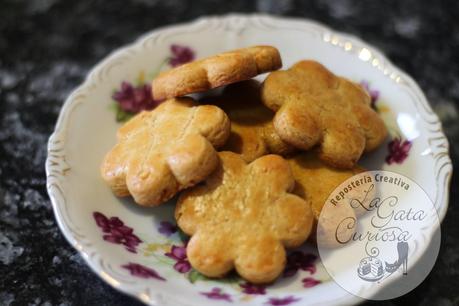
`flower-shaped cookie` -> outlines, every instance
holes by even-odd
[[[261,93],[260,82],[253,80],[247,80],[226,86],[221,95],[203,98],[206,103],[213,104],[223,109],[231,121],[231,133],[228,140],[222,149],[240,154],[248,163],[258,158],[269,153],[286,155],[294,151],[294,147],[282,141],[275,131],[272,122],[274,113],[261,102],[260,93]]]
[[[140,113],[130,120],[119,129],[117,135],[118,142],[107,154],[101,166],[101,175],[117,196],[126,196],[130,194],[138,204],[149,206],[156,206],[166,201],[175,195],[178,191],[195,184],[206,178],[218,165],[218,156],[214,148],[224,144],[230,133],[230,123],[225,113],[216,106],[206,105],[200,106],[189,98],[181,98],[166,101],[152,111]]]
[[[329,166],[319,159],[315,151],[308,151],[289,158],[288,161],[296,182],[294,193],[310,201],[315,221],[313,228],[313,232],[318,231],[322,247],[327,241],[327,245],[335,247],[338,246],[335,235],[340,234],[350,236],[349,232],[354,232],[355,229],[349,229],[341,227],[341,231],[337,234],[336,230],[340,222],[347,217],[352,218],[357,218],[366,211],[360,206],[350,206],[350,199],[354,198],[359,200],[362,205],[369,207],[371,201],[375,195],[375,189],[362,191],[364,190],[357,188],[352,189],[343,196],[347,199],[332,209],[328,208],[322,216],[323,207],[331,206],[326,204],[327,200],[336,190],[341,184],[355,175],[365,172],[366,170],[357,164],[352,169],[339,169]],[[311,235],[310,240],[315,241],[317,235]]]
[[[311,208],[308,202],[291,193],[295,184],[289,165],[282,157],[275,155],[266,155],[248,164],[237,154],[230,152],[220,152],[221,165],[206,179],[204,184],[196,186],[184,192],[179,198],[175,214],[178,225],[187,234],[192,236],[187,248],[187,256],[193,267],[200,272],[210,277],[221,277],[234,268],[244,278],[253,283],[264,283],[272,281],[280,274],[286,263],[285,248],[297,247],[307,239],[311,230],[313,219]]]
[[[311,151],[305,152],[289,158],[288,161],[295,179],[296,181],[294,192],[300,196],[309,200],[311,204],[312,210],[315,218],[318,219],[322,209],[327,199],[334,190],[342,183],[354,175],[358,174],[366,170],[358,165],[357,165],[350,169],[339,169],[329,166],[320,160],[315,152]]]
[[[385,139],[387,132],[386,128],[382,120],[370,106],[370,97],[362,87],[344,78],[336,76],[320,64],[314,61],[302,61],[285,71],[272,72],[265,80],[262,93],[262,100],[269,108],[276,112],[274,123],[275,130],[284,141],[300,149],[307,150],[315,145],[319,145],[319,155],[322,160],[333,166],[343,168],[352,168],[356,163],[364,151],[370,151],[379,146]]]
[[[241,81],[250,79],[260,74],[279,69],[282,65],[281,58],[278,50],[271,46],[254,46],[245,48],[238,49],[222,53],[206,58],[188,63],[170,70],[161,73],[152,81],[152,92],[154,100],[176,97],[198,92],[206,91],[213,88]]]

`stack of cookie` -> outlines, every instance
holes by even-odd
[[[318,62],[302,60],[287,70],[277,71],[282,65],[278,50],[269,46],[257,46],[224,53],[184,65],[162,73],[153,82],[152,89],[155,100],[166,99],[157,109],[138,114],[119,129],[117,136],[118,142],[106,156],[101,167],[102,176],[117,196],[132,196],[138,204],[148,206],[160,205],[184,190],[178,197],[175,215],[179,227],[191,237],[187,249],[188,259],[194,268],[209,277],[220,277],[235,269],[244,278],[253,283],[271,282],[279,276],[286,263],[286,249],[298,247],[308,239],[329,193],[342,182],[363,169],[356,164],[362,154],[376,148],[383,142],[387,132],[381,118],[370,108],[370,98],[364,89],[348,80],[336,76]],[[219,95],[209,95],[198,101],[183,96],[219,87],[227,85]],[[271,71],[262,85],[251,78]]]

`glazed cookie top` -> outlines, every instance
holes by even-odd
[[[223,145],[229,135],[230,129],[230,123],[225,113],[216,106],[206,105],[199,105],[189,98],[179,98],[166,101],[152,111],[145,111],[135,116],[120,128],[117,135],[118,143],[107,153],[101,167],[102,176],[118,196],[125,196],[131,194],[138,204],[150,206],[158,205],[169,199],[182,189],[194,185],[208,176],[218,166],[218,155],[214,148]]]
[[[219,54],[183,65],[173,69],[161,73],[152,81],[152,92],[154,99],[158,100],[186,95],[192,93],[205,91],[213,88],[245,80],[250,79],[260,74],[281,68],[282,64],[280,55],[277,49],[271,46],[255,46],[246,48],[239,49]]]
[[[228,150],[240,154],[246,162],[250,162],[261,156],[265,155],[269,153],[279,154],[284,156],[294,151],[294,147],[282,141],[275,131],[272,122],[274,116],[274,112],[265,106],[261,100],[261,90],[260,83],[255,80],[248,80],[226,86],[221,95],[208,97],[202,100],[206,103],[213,104],[223,109],[231,121],[231,133],[229,139],[221,150]]]
[[[274,126],[275,130],[284,141],[300,149],[307,150],[315,145],[319,145],[321,159],[332,166],[343,168],[352,168],[356,163],[364,151],[373,150],[383,142],[387,134],[386,128],[381,118],[370,106],[370,97],[362,87],[344,78],[336,76],[318,62],[305,60],[297,63],[288,70],[272,72],[265,81],[262,92],[262,99],[266,106],[275,111]]]
[[[313,217],[309,203],[298,196],[291,193],[295,183],[288,164],[283,158],[277,155],[266,155],[248,164],[237,154],[230,152],[219,152],[221,164],[213,174],[206,179],[204,184],[196,186],[184,192],[179,198],[175,214],[179,227],[187,234],[192,236],[187,249],[188,258],[193,267],[207,276],[216,277],[223,275],[235,267],[238,273],[247,280],[254,283],[263,283],[272,281],[280,274],[286,264],[285,248],[296,247],[302,244],[308,237],[311,229]]]

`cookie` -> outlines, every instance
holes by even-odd
[[[386,138],[387,130],[381,118],[370,106],[370,98],[368,94],[361,86],[341,77],[336,76],[318,62],[305,60],[297,63],[288,70],[271,72],[263,84],[262,99],[265,105],[276,112],[273,122],[276,131],[282,140],[302,150],[307,150],[316,145],[319,145],[319,155],[322,160],[330,165],[341,168],[352,168],[364,152],[370,151],[378,147]]]
[[[230,121],[224,112],[216,106],[206,105],[199,105],[193,100],[189,98],[178,98],[166,101],[153,110],[140,113],[127,122],[118,130],[117,137],[118,142],[107,154],[101,166],[101,173],[103,178],[117,196],[126,196],[131,195],[138,204],[148,206],[156,206],[170,199],[179,191],[187,187],[192,186],[206,178],[218,166],[218,155],[214,148],[222,146],[230,134]]]
[[[288,161],[296,182],[294,193],[309,201],[310,202],[315,220],[314,231],[315,231],[322,209],[331,193],[342,183],[354,175],[364,172],[365,169],[357,165],[350,169],[337,169],[329,166],[319,159],[315,152],[309,151],[295,156],[288,159]],[[335,239],[335,231],[338,223],[347,217],[355,218],[363,212],[357,207],[355,210],[348,205],[340,205],[340,206],[329,210],[329,214],[326,216],[329,220],[325,221],[326,217],[322,216],[320,233],[323,246],[325,241],[329,241],[327,245],[336,246]],[[312,240],[315,241],[315,235],[311,235]]]
[[[260,74],[281,68],[282,64],[279,52],[276,48],[269,46],[254,46],[246,48],[239,49],[219,54],[203,59],[189,63],[159,74],[152,82],[152,92],[154,99],[158,100],[186,95],[193,93],[200,92],[228,84],[250,79]]]
[[[245,279],[253,283],[265,283],[273,281],[283,270],[286,263],[285,249],[299,246],[306,240],[312,227],[313,217],[309,203],[298,196],[291,193],[295,184],[288,162],[278,155],[265,155],[248,164],[238,154],[231,152],[219,152],[221,163],[214,173],[206,179],[204,184],[193,187],[180,195],[175,213],[178,226],[187,234],[191,236],[187,249],[187,256],[192,266],[204,275],[211,277],[222,277],[234,268]]]
[[[221,149],[241,154],[245,161],[250,162],[261,156],[265,155],[269,153],[279,154],[284,156],[294,151],[294,147],[282,141],[275,131],[272,122],[274,113],[261,102],[260,93],[261,88],[259,82],[252,80],[248,80],[226,86],[221,95],[210,97],[206,97],[202,101],[216,105],[224,110],[231,121],[231,133],[229,139]]]
[[[294,192],[304,198],[310,201],[313,213],[315,218],[318,219],[321,211],[329,195],[342,183],[354,175],[358,174],[365,171],[365,169],[357,165],[350,169],[339,169],[331,167],[320,160],[315,152],[308,151],[287,159],[290,166],[296,182],[296,184]]]

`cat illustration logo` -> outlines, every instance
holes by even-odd
[[[402,266],[403,271],[403,275],[407,275],[408,249],[409,251],[408,243],[403,241],[397,243],[397,247],[398,257],[397,261],[391,264],[386,262],[386,264],[385,268],[387,272],[391,274],[397,270]]]
[[[386,271],[388,273],[387,277],[402,267],[403,271],[403,275],[407,275],[407,268],[408,252],[409,248],[407,242],[402,241],[397,243],[398,259],[393,263],[385,262],[385,266],[379,258],[370,256],[362,259],[357,270],[358,275],[361,279],[366,281],[373,282],[377,281],[384,277]]]

